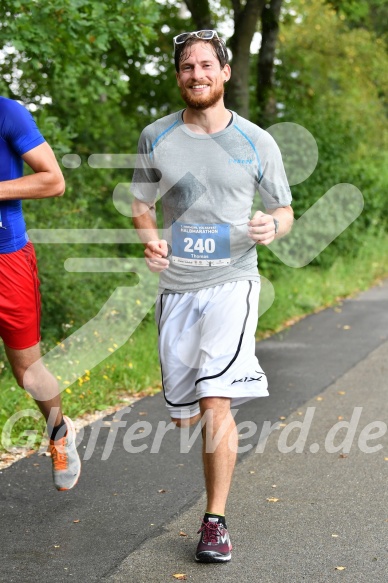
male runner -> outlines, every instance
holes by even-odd
[[[134,223],[145,246],[146,261],[151,271],[160,273],[160,288],[156,308],[156,318],[159,329],[159,346],[164,395],[172,419],[179,428],[202,421],[204,471],[208,505],[200,530],[201,535],[195,558],[202,562],[225,562],[231,559],[231,546],[225,519],[225,508],[236,458],[238,437],[231,407],[253,398],[267,395],[267,381],[255,355],[255,333],[257,325],[260,282],[257,266],[256,244],[267,245],[290,230],[293,219],[291,196],[279,150],[270,134],[225,108],[223,97],[225,84],[231,76],[227,50],[215,31],[207,30],[177,35],[174,40],[176,78],[186,108],[159,120],[144,129],[140,138],[138,162],[132,186],[135,197],[133,208]],[[155,219],[155,202],[158,189],[160,194],[164,221],[164,236],[159,237]],[[260,193],[265,212],[251,208],[256,190]]]
[[[22,199],[37,199],[63,195],[65,188],[64,179],[53,152],[39,131],[30,113],[16,101],[0,96],[0,314],[0,335],[4,343],[5,351],[18,384],[32,395],[46,420],[50,443],[54,484],[58,490],[68,490],[76,484],[80,473],[80,462],[75,443],[75,431],[71,420],[62,414],[60,397],[57,382],[40,361],[40,302],[39,283],[35,251],[27,236],[25,223],[22,212]],[[23,160],[30,166],[34,174],[23,176]]]

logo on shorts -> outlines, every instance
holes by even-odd
[[[263,375],[262,374],[258,377],[244,377],[240,379],[236,379],[230,384],[239,383],[250,382],[257,381],[261,381]]]

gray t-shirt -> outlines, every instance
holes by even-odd
[[[212,134],[196,133],[182,121],[183,110],[159,119],[144,129],[139,140],[137,166],[133,175],[132,190],[135,197],[144,202],[153,203],[160,195],[163,215],[163,237],[169,243],[171,250],[169,257],[170,265],[160,276],[160,291],[183,293],[238,280],[259,280],[256,246],[247,235],[248,229],[247,223],[257,209],[252,207],[255,194],[258,190],[265,209],[273,209],[290,205],[292,199],[279,149],[273,138],[264,130],[233,112],[233,122],[222,131]]]

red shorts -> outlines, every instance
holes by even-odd
[[[40,340],[40,328],[41,306],[37,265],[35,251],[32,243],[28,242],[22,249],[8,254],[0,254],[0,336],[6,345],[13,349],[22,350],[36,345]]]

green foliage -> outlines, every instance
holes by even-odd
[[[339,255],[346,256],[355,255],[358,250],[358,239],[367,230],[388,229],[388,205],[384,186],[388,179],[387,133],[388,127],[384,98],[388,88],[387,57],[383,42],[375,37],[375,33],[364,29],[350,29],[339,15],[320,0],[296,0],[289,3],[281,33],[276,74],[277,82],[277,98],[280,105],[278,121],[288,121],[300,124],[310,131],[316,140],[319,151],[319,162],[313,174],[305,182],[292,187],[294,212],[297,218],[302,214],[335,184],[344,183],[354,184],[362,192],[365,202],[364,211],[356,221],[343,233],[314,261],[314,265],[330,266]],[[273,258],[264,254],[264,266],[271,271],[277,264]],[[308,245],[308,240],[300,243]]]
[[[71,273],[65,270],[64,263],[70,257],[113,257],[142,256],[143,252],[142,245],[120,245],[98,243],[91,245],[52,245],[40,244],[35,246],[39,265],[43,303],[42,319],[43,339],[47,345],[66,336],[81,326],[96,314],[108,299],[118,285],[133,285],[135,277],[128,274]],[[79,169],[64,169],[67,186],[66,195],[62,198],[23,202],[28,227],[36,229],[99,229],[126,229],[132,226],[130,218],[119,213],[114,206],[112,194],[117,183],[129,181],[128,170],[94,169],[83,163]]]
[[[89,167],[87,162],[89,154],[104,152],[135,153],[141,122],[135,117],[141,96],[133,99],[131,92],[136,93],[136,87],[144,87],[136,77],[133,81],[127,71],[132,67],[137,70],[138,59],[145,61],[145,49],[156,37],[155,27],[161,6],[151,0],[133,1],[109,0],[101,2],[87,0],[43,1],[28,0],[23,2],[5,1],[0,4],[0,45],[4,48],[1,62],[0,93],[22,100],[31,108],[42,132],[55,151],[60,161],[65,153],[79,154],[82,165],[74,170],[63,169],[66,181],[66,193],[63,198],[37,201],[24,201],[24,209],[28,228],[70,228],[74,229],[97,228],[129,228],[131,219],[119,213],[112,202],[113,190],[119,182],[129,183],[132,170],[98,170]],[[119,274],[110,278],[91,274],[80,275],[66,272],[63,265],[67,257],[81,256],[112,257],[142,254],[141,246],[94,245],[90,246],[37,245],[43,299],[43,338],[49,344],[77,328],[94,316],[118,285],[129,285],[131,277]],[[126,103],[131,103],[131,115],[126,110]]]
[[[0,43],[5,49],[1,66],[4,81],[0,81],[0,92],[40,107],[42,100],[48,102],[47,108],[51,117],[67,135],[88,135],[92,139],[97,139],[103,125],[98,118],[102,115],[102,122],[107,121],[106,116],[115,116],[115,106],[128,91],[128,81],[123,72],[123,63],[134,55],[144,55],[146,47],[153,35],[153,27],[158,17],[158,4],[149,0],[135,0],[131,1],[109,0],[98,2],[91,0],[52,0],[44,2],[4,0],[0,5]],[[52,124],[45,124],[38,111],[38,121],[49,141],[61,146],[68,145],[68,140],[60,141],[58,132],[51,132]]]
[[[387,38],[388,6],[386,0],[327,0],[327,4],[332,6],[340,16],[351,28],[356,27],[362,27],[370,30],[374,30],[377,35]]]
[[[160,7],[160,19],[155,34],[148,44],[146,55],[136,55],[136,59],[130,59],[125,64],[124,70],[130,79],[131,85],[130,95],[123,100],[122,105],[123,111],[127,117],[135,117],[140,132],[146,125],[158,118],[184,107],[184,105],[176,85],[172,38],[184,30],[191,30],[193,26],[192,22],[186,18],[182,21],[182,2],[176,2],[172,0],[166,0]]]

